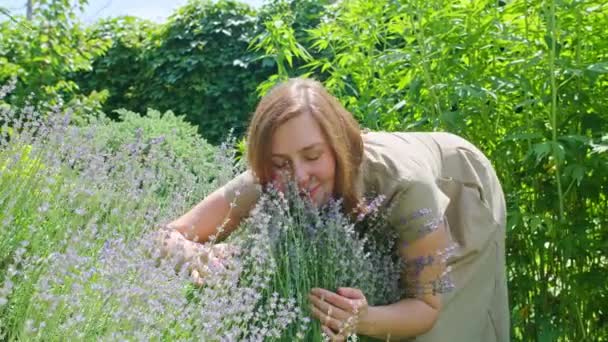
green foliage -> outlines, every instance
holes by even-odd
[[[41,163],[39,159],[35,158],[35,159],[30,158],[31,149],[32,149],[31,145],[24,145],[19,147],[13,156],[18,156],[12,161],[5,157],[10,154],[7,150],[2,151],[2,157],[0,157],[0,176],[12,178],[21,177],[29,178],[34,177],[37,169],[45,167]],[[11,166],[9,170],[9,165]]]
[[[262,22],[270,21],[273,16],[290,14],[293,18],[291,25],[295,33],[296,40],[306,46],[308,46],[308,36],[306,31],[315,27],[320,23],[325,11],[325,6],[334,2],[333,0],[267,0],[260,9],[258,16]]]
[[[145,61],[145,55],[154,44],[154,38],[160,26],[151,22],[128,16],[101,20],[88,29],[87,37],[90,39],[110,41],[111,45],[103,55],[99,55],[93,60],[91,69],[76,73],[72,77],[79,86],[82,92],[87,93],[97,90],[107,90],[109,96],[103,107],[103,111],[114,118],[113,111],[119,108],[127,108],[144,113],[148,107],[156,105],[143,102],[142,97],[146,90],[148,80],[145,75],[148,67]]]
[[[162,26],[128,17],[101,21],[88,31],[90,39],[112,40],[112,45],[103,56],[95,58],[92,70],[76,73],[73,78],[84,93],[105,89],[109,91],[109,97],[102,110],[111,114],[116,108],[127,108],[144,113],[149,106],[163,111],[170,110],[186,116],[187,120],[199,126],[199,132],[214,144],[226,138],[227,127],[231,127],[237,137],[244,133],[249,115],[254,109],[257,100],[254,90],[262,83],[258,90],[267,89],[282,78],[277,77],[263,83],[276,66],[284,69],[282,63],[289,64],[293,54],[297,66],[301,64],[300,59],[306,60],[306,49],[295,40],[305,35],[305,30],[318,24],[323,2],[307,1],[276,1],[265,6],[258,15],[248,7],[235,1],[221,1],[217,3],[206,1],[192,1],[177,12]],[[273,50],[260,51],[249,49],[250,45],[264,39],[272,39]],[[279,54],[279,60],[270,57]],[[264,21],[264,27],[259,24],[260,20]]]
[[[171,110],[186,117],[188,121],[198,126],[201,134],[215,144],[226,138],[230,126],[236,135],[243,135],[250,114],[256,105],[255,87],[271,73],[271,68],[262,61],[256,61],[257,55],[248,49],[249,44],[261,29],[255,14],[248,6],[234,1],[220,1],[215,3],[201,0],[190,2],[175,13],[160,27],[130,18],[115,19],[100,23],[93,31],[92,38],[112,37],[114,44],[106,55],[95,60],[94,69],[90,72],[78,74],[77,78],[83,89],[89,90],[102,88],[110,90],[110,99],[104,108],[107,113],[122,107],[142,112],[151,107],[164,111]]]
[[[257,37],[252,45],[254,51],[264,50],[264,54],[259,58],[269,58],[275,62],[277,66],[277,74],[272,76],[257,87],[257,92],[262,96],[276,84],[286,80],[291,76],[288,71],[294,66],[293,59],[298,58],[304,61],[309,61],[311,57],[303,46],[296,41],[294,29],[292,27],[294,19],[290,12],[282,12],[284,13],[274,15],[264,22],[265,30]]]
[[[416,97],[421,85],[420,77],[409,78],[405,75],[399,73],[400,69],[412,71],[410,58],[411,54],[404,49],[391,48],[391,44],[398,46],[399,38],[395,30],[391,31],[389,24],[392,19],[398,17],[400,7],[394,2],[384,2],[380,4],[373,1],[352,1],[330,6],[326,11],[327,19],[310,32],[313,47],[320,52],[325,52],[324,56],[308,64],[307,67],[322,75],[326,75],[324,83],[329,90],[341,99],[364,126],[375,129],[404,130],[408,123],[401,120],[406,102],[404,98],[409,91],[414,98],[411,102],[410,110],[414,111],[416,104],[420,102]],[[420,116],[410,112],[412,120],[420,120]],[[399,84],[407,84],[409,89],[403,89]]]
[[[321,57],[313,52],[311,48],[311,42],[307,31],[316,27],[322,20],[325,16],[325,6],[335,2],[334,0],[267,0],[258,12],[259,21],[266,26],[274,21],[273,18],[278,18],[284,22],[284,27],[291,30],[295,39],[295,43],[301,47],[302,49],[316,57]],[[299,67],[306,62],[296,58],[293,62],[295,69]]]
[[[256,100],[253,90],[258,83],[268,75],[264,66],[253,62],[255,55],[248,51],[248,45],[259,29],[254,12],[247,6],[233,1],[220,1],[214,4],[208,1],[193,1],[181,8],[170,18],[159,36],[159,46],[149,56],[150,84],[145,95],[148,101],[157,105],[159,109],[169,109],[181,114],[185,114],[189,121],[197,125],[203,135],[212,141],[217,142],[224,138],[228,127],[232,127],[237,135],[244,133],[249,113],[254,109]]]
[[[88,39],[77,18],[77,9],[81,9],[88,2],[84,0],[73,1],[67,0],[39,0],[33,2],[34,8],[32,22],[22,17],[15,17],[15,20],[4,21],[0,23],[0,82],[5,83],[7,79],[17,75],[19,80],[17,88],[10,98],[11,102],[17,104],[23,104],[31,94],[35,94],[34,102],[45,101],[51,104],[57,103],[59,96],[69,100],[79,93],[78,85],[67,78],[69,74],[74,72],[91,69],[91,59],[101,54],[107,47],[108,41],[100,39]]]

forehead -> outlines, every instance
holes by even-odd
[[[327,142],[320,125],[311,115],[302,114],[290,119],[279,126],[274,133],[272,137],[272,141],[271,145],[273,154],[291,154],[299,152],[305,148],[315,144],[324,144]]]

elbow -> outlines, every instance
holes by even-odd
[[[431,296],[429,295],[424,298],[419,299],[425,307],[423,319],[420,321],[419,328],[416,335],[421,335],[426,333],[433,329],[437,322],[439,318],[442,306],[440,296],[436,295]]]
[[[440,313],[440,309],[432,306],[429,306],[429,311],[428,318],[421,328],[421,334],[424,334],[432,330],[437,322],[439,318]]]

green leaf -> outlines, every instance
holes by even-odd
[[[503,141],[511,141],[530,140],[536,140],[544,138],[542,137],[544,136],[540,133],[534,132],[520,132],[516,133],[513,133],[509,134],[503,138]]]
[[[604,135],[606,136],[603,136],[599,144],[591,143],[592,149],[592,153],[596,153],[596,154],[608,152],[608,135]]]
[[[407,104],[407,101],[405,100],[401,100],[390,109],[389,112],[392,112],[400,110],[401,108]]]
[[[585,165],[575,164],[573,165],[569,165],[564,168],[564,175],[569,175],[572,179],[576,181],[577,185],[581,186],[580,185],[585,176],[586,170]]]
[[[544,317],[541,320],[539,327],[540,332],[538,338],[538,342],[552,342],[556,341],[559,334],[559,330],[555,328],[554,324],[550,322],[548,318]]]
[[[598,63],[592,64],[587,67],[587,70],[591,71],[591,72],[604,74],[608,73],[608,62],[602,62]]]
[[[549,141],[545,141],[545,142],[534,144],[532,147],[533,154],[537,155],[536,156],[536,160],[537,164],[541,162],[544,159],[551,155],[552,151],[552,145],[553,143]]]

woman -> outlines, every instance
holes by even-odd
[[[287,172],[296,180],[299,187],[317,205],[322,205],[333,197],[343,198],[345,211],[356,213],[363,198],[383,195],[386,199],[384,206],[390,209],[388,223],[400,234],[399,252],[407,265],[417,265],[416,272],[408,272],[402,277],[409,296],[396,303],[382,306],[368,306],[364,293],[357,289],[341,288],[334,292],[324,289],[313,289],[309,297],[313,316],[320,321],[325,332],[334,340],[345,339],[337,333],[353,315],[357,315],[356,326],[351,328],[359,334],[393,340],[415,337],[415,341],[509,341],[509,316],[507,298],[505,254],[505,207],[503,193],[491,164],[477,148],[459,137],[445,133],[361,133],[358,125],[350,113],[315,80],[292,79],[276,87],[261,100],[251,121],[248,134],[248,154],[249,170],[211,194],[183,216],[170,223],[171,233],[163,248],[165,252],[174,253],[178,244],[186,244],[184,261],[202,255],[207,262],[229,257],[221,244],[209,252],[202,250],[200,244],[216,234],[218,225],[223,227],[220,238],[230,234],[253,207],[259,195],[260,184],[282,181],[281,175]],[[193,276],[199,281],[204,281],[204,265],[193,269]]]

